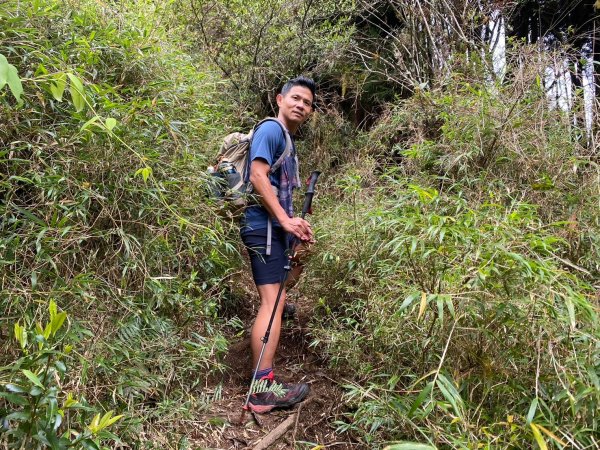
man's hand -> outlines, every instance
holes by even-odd
[[[313,240],[313,233],[309,222],[303,219],[298,217],[294,217],[280,222],[282,226],[285,231],[292,234],[299,239],[304,242],[309,242]]]

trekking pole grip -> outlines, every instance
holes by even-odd
[[[302,209],[302,213],[301,217],[304,219],[305,215],[310,211],[316,183],[318,178],[321,173],[320,171],[313,171],[310,177],[307,190],[306,189],[304,204]]]

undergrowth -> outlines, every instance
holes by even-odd
[[[600,397],[600,358],[598,240],[600,229],[597,213],[600,184],[597,155],[586,144],[585,134],[561,111],[550,110],[531,67],[515,74],[514,81],[499,87],[458,73],[444,89],[420,93],[393,106],[364,138],[361,161],[347,163],[331,193],[328,212],[319,216],[319,256],[312,260],[310,286],[305,288],[316,300],[312,345],[328,356],[332,365],[343,373],[357,374],[346,379],[348,413],[337,424],[338,430],[351,433],[372,449],[385,442],[414,441],[440,448],[595,448],[600,425],[597,413]]]
[[[271,26],[268,43],[253,33],[251,24],[220,36],[223,13],[206,2],[130,1],[102,3],[91,0],[5,0],[0,11],[0,69],[8,81],[0,89],[0,309],[0,437],[2,444],[25,447],[156,448],[186,447],[191,423],[198,435],[209,435],[213,423],[198,423],[196,417],[222,396],[222,386],[208,383],[219,376],[230,333],[245,327],[235,315],[236,287],[230,278],[240,267],[235,223],[219,216],[203,198],[204,167],[222,135],[238,122],[249,123],[246,99],[256,99],[282,76],[287,59],[271,51],[273,43],[290,39],[289,30]],[[570,114],[548,108],[541,80],[544,64],[516,64],[504,83],[492,85],[475,56],[452,58],[453,70],[430,91],[411,86],[412,97],[389,104],[371,129],[355,137],[347,117],[326,99],[344,98],[347,82],[358,92],[369,78],[368,70],[349,82],[359,63],[347,57],[355,28],[333,1],[320,10],[308,2],[302,16],[291,3],[278,19],[305,17],[294,26],[315,30],[315,39],[305,44],[300,32],[291,42],[300,51],[297,66],[321,71],[329,84],[341,77],[340,93],[333,85],[298,142],[303,171],[323,169],[313,219],[319,240],[302,292],[315,300],[311,345],[345,378],[347,409],[334,426],[369,449],[400,441],[419,441],[423,448],[593,448],[598,445],[600,389],[600,331],[598,327],[600,263],[599,176],[597,151],[584,131],[581,104]],[[191,56],[190,17],[196,6],[207,28],[203,47]],[[235,56],[251,44],[275,65],[244,70],[252,55]],[[533,50],[512,48],[516,59],[532,60]],[[252,111],[269,111],[269,90]],[[230,17],[255,9],[233,2]],[[331,58],[312,67],[322,53]],[[223,92],[237,82],[239,91]]]
[[[222,330],[240,325],[234,318],[229,324],[217,317],[224,290],[221,283],[239,260],[230,239],[231,224],[218,218],[202,199],[202,174],[212,137],[222,133],[227,120],[222,119],[229,107],[219,102],[220,81],[170,42],[165,18],[174,12],[172,3],[140,5],[124,2],[112,9],[92,1],[4,1],[0,14],[0,52],[17,70],[24,90],[18,102],[7,88],[0,92],[0,168],[0,265],[1,269],[0,320],[0,390],[5,391],[19,373],[8,369],[19,353],[11,331],[15,323],[36,324],[51,298],[72,317],[71,334],[81,350],[69,356],[69,368],[54,395],[60,405],[69,394],[103,411],[114,410],[125,414],[104,444],[113,447],[118,441],[147,448],[164,448],[177,438],[181,422],[208,405],[217,393],[206,391],[205,377],[222,369],[219,357],[228,347]],[[16,424],[11,413],[19,405],[6,395],[0,401],[3,429],[11,433]],[[63,434],[65,423],[53,422],[54,429]],[[40,377],[42,368],[31,372]]]

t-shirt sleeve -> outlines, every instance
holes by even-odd
[[[265,160],[270,167],[275,163],[285,147],[282,130],[280,125],[273,121],[267,121],[260,126],[256,131],[253,137],[250,152],[250,161],[253,161],[259,158]]]

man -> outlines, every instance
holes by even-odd
[[[296,238],[302,242],[309,242],[314,239],[310,224],[304,219],[293,216],[292,190],[300,186],[297,167],[297,160],[293,137],[302,123],[306,121],[312,112],[316,86],[313,80],[305,77],[297,77],[286,83],[276,98],[278,107],[277,121],[266,121],[255,131],[250,150],[250,174],[249,179],[260,199],[260,204],[247,207],[242,223],[241,235],[250,257],[253,276],[260,298],[260,306],[251,333],[251,346],[254,368],[257,364],[263,343],[261,339],[265,334],[276,300],[287,259],[286,251],[292,238]],[[294,384],[283,384],[287,394],[280,397],[270,392],[251,395],[248,406],[257,413],[265,413],[275,408],[291,406],[301,401],[308,395],[309,387],[306,383]],[[273,363],[280,335],[282,315],[286,294],[284,289],[259,368],[255,379],[266,379],[273,383]],[[286,147],[286,135],[283,126],[292,138],[292,153],[284,158],[280,167],[271,174],[271,167],[283,153]],[[299,275],[299,267],[295,267],[289,275],[293,279]]]

